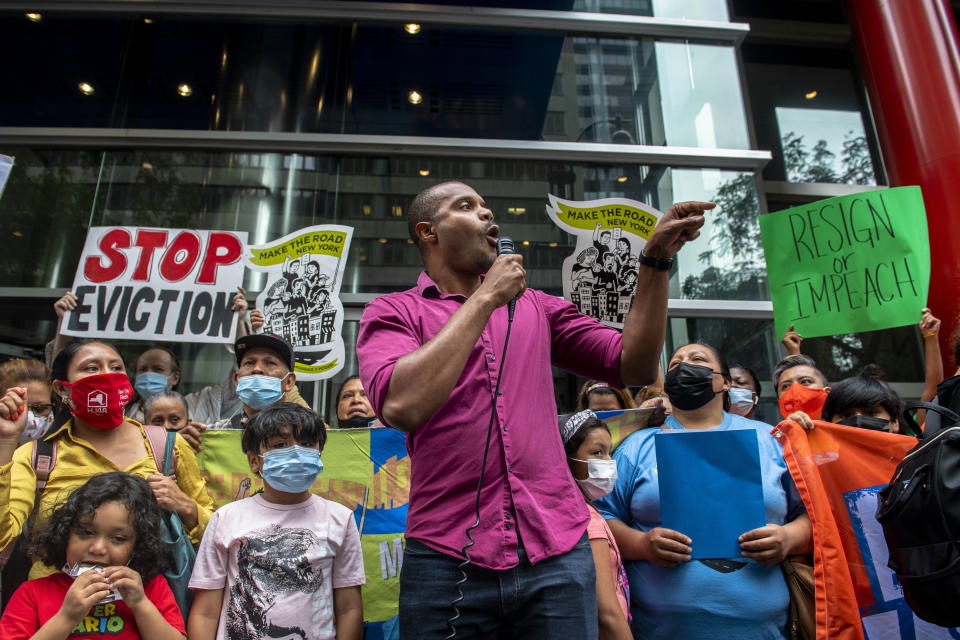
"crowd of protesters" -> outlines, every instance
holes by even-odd
[[[127,362],[110,341],[56,335],[47,348],[48,363],[16,358],[0,365],[0,547],[3,551],[1,638],[363,638],[361,587],[365,581],[360,539],[352,510],[312,494],[328,429],[390,426],[405,432],[412,465],[406,542],[400,579],[400,635],[404,638],[460,637],[597,638],[786,638],[789,594],[779,565],[786,557],[813,551],[811,523],[768,424],[757,420],[763,390],[757,373],[706,343],[679,344],[662,368],[659,359],[666,335],[667,264],[697,234],[711,203],[680,203],[665,214],[636,264],[636,301],[620,333],[578,313],[570,303],[525,287],[522,258],[495,252],[499,230],[480,195],[463,183],[445,183],[417,195],[408,217],[411,239],[420,249],[426,267],[415,289],[377,299],[364,312],[356,347],[360,372],[343,378],[326,419],[298,393],[294,347],[281,336],[263,332],[264,312],[250,308],[242,288],[233,299],[237,325],[227,380],[191,392],[176,350],[154,345]],[[720,563],[690,561],[694,540],[662,525],[655,436],[665,430],[745,430],[758,434],[766,525],[740,535],[741,558]],[[815,420],[896,433],[907,433],[903,402],[874,364],[831,385],[815,360],[801,352],[802,337],[791,327],[782,340],[788,355],[773,368],[773,389],[782,417],[813,429]],[[263,491],[215,510],[197,460],[207,431],[238,429],[251,472],[263,478]],[[940,321],[923,308],[919,324],[927,364],[923,400],[951,401],[957,375],[944,382],[938,339]],[[197,557],[180,588],[166,571],[177,551],[161,534],[173,514]],[[551,362],[587,379],[558,426]],[[616,444],[602,415],[638,409],[645,426]],[[69,292],[53,305],[60,319],[77,304]]]

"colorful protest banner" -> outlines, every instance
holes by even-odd
[[[232,310],[232,299],[242,281],[244,266],[241,258],[248,234],[241,232],[122,227],[90,227],[72,287],[77,299],[76,309],[66,313],[61,330],[65,335],[164,341],[234,343],[237,320]]]
[[[2,196],[5,185],[14,165],[14,158],[9,156],[0,155],[0,196]]]
[[[861,332],[914,324],[919,320],[921,308],[926,307],[930,273],[930,254],[925,213],[920,187],[900,187],[832,198],[761,216],[759,220],[766,260],[777,334],[782,336],[791,324],[805,337]]]
[[[402,556],[409,489],[410,466],[403,433],[387,428],[330,429],[322,455],[324,470],[311,489],[316,494],[344,505],[353,511],[361,537],[366,577],[366,583],[362,590],[367,639],[389,637],[387,630],[395,626],[399,593],[399,572],[402,566]],[[250,473],[248,462],[241,446],[241,430],[206,431],[198,461],[207,481],[207,488],[217,507],[263,487],[262,479]]]
[[[611,327],[622,328],[624,319],[631,306],[636,285],[639,254],[662,214],[652,207],[630,199],[614,198],[579,202],[563,200],[548,193],[547,215],[560,228],[577,237],[575,252],[565,259],[562,268],[563,296],[574,303],[582,313],[595,318]]]
[[[265,315],[264,329],[283,336],[295,347],[295,371],[299,380],[317,380],[332,377],[344,367],[344,345],[342,336],[343,306],[339,298],[342,275],[354,228],[340,225],[318,225],[299,230],[267,244],[250,246],[247,255],[247,267],[268,273],[268,282],[257,299],[257,305]]]
[[[605,423],[611,434],[612,450],[630,434],[646,427],[649,419],[654,412],[654,408],[638,408],[634,409],[602,411],[596,412],[597,417]]]
[[[912,437],[815,421],[813,430],[805,431],[798,423],[783,421],[772,432],[784,448],[784,458],[806,507],[813,529],[817,639],[907,640],[960,638],[960,630],[937,627],[916,617],[906,602],[895,574],[887,565],[889,554],[881,526],[875,518],[878,491],[890,481],[898,463],[918,441]]]

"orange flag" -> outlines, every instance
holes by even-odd
[[[816,595],[817,639],[863,639],[865,630],[867,640],[911,640],[915,638],[960,638],[957,632],[926,623],[913,615],[905,601],[895,575],[886,565],[889,555],[880,525],[875,519],[877,491],[888,483],[905,454],[918,443],[915,438],[815,421],[815,428],[808,433],[796,422],[783,421],[771,432],[783,446],[785,460],[806,507],[813,527]]]

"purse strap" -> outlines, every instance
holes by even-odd
[[[175,461],[176,455],[174,449],[177,435],[175,431],[169,431],[166,435],[166,439],[164,453],[164,464],[162,472],[164,476],[171,476],[175,471]]]
[[[171,476],[175,474],[176,466],[176,453],[174,448],[176,435],[175,431],[167,431],[164,427],[155,425],[143,425],[152,453],[158,471],[167,476]]]

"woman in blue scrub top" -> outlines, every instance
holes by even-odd
[[[730,372],[721,354],[708,345],[696,343],[680,347],[669,361],[664,386],[674,409],[662,427],[644,429],[628,436],[612,456],[617,462],[618,479],[613,492],[595,504],[609,524],[628,568],[634,636],[643,639],[734,638],[740,640],[785,638],[789,593],[779,563],[790,555],[811,551],[812,526],[787,470],[780,446],[770,434],[772,426],[728,413],[727,391],[731,384]],[[662,527],[654,435],[665,429],[718,430],[755,429],[758,437],[767,525],[740,535],[741,557],[721,560],[690,560],[694,542],[683,533]]]

